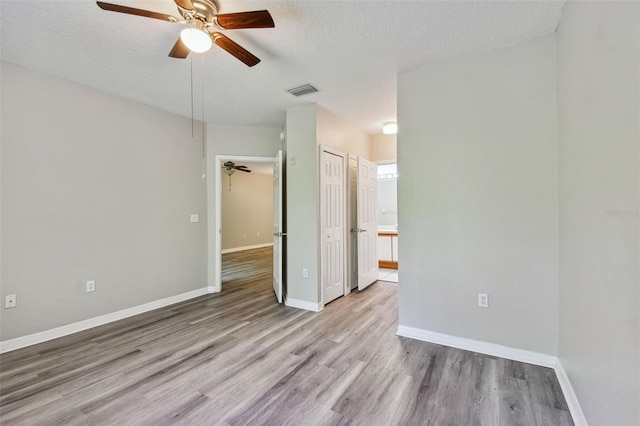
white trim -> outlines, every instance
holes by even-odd
[[[208,214],[209,236],[210,240],[208,242],[209,253],[214,254],[209,256],[208,267],[208,271],[213,272],[213,276],[209,275],[209,279],[213,281],[212,285],[218,293],[222,290],[221,273],[221,190],[222,186],[220,176],[220,171],[225,161],[231,161],[249,163],[247,162],[272,163],[277,162],[277,157],[264,157],[252,156],[230,155],[215,155],[215,160],[212,167],[208,169],[209,177],[207,187],[208,194],[213,189],[215,202],[213,207],[209,204]],[[210,184],[212,175],[214,178],[214,184]],[[212,243],[211,238],[214,243],[212,248]],[[212,232],[214,234],[212,239]]]
[[[557,357],[549,355],[531,351],[508,347],[497,344],[470,339],[435,332],[406,326],[399,325],[396,335],[438,344],[489,355],[551,368],[554,368],[557,362]]]
[[[265,243],[254,245],[225,249],[221,250],[222,255],[223,254],[242,251],[260,248],[268,247],[273,246],[273,242],[269,242],[271,243]]]
[[[555,372],[571,414],[573,421],[576,426],[587,426],[587,422],[576,395],[566,372],[559,359],[558,359],[554,367]]]
[[[285,305],[291,307],[305,310],[315,312],[319,312],[323,310],[324,306],[320,303],[314,303],[302,300],[286,298]]]
[[[0,342],[0,353],[4,353],[58,338],[126,318],[197,297],[214,292],[212,286],[199,289],[158,300],[107,314],[40,332]]]

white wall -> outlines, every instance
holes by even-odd
[[[206,287],[206,222],[190,224],[190,213],[206,214],[205,185],[201,179],[201,134],[191,139],[191,120],[84,86],[2,62],[1,68],[2,94],[2,277],[2,296],[16,292],[18,304],[16,309],[0,309],[3,341],[94,317],[201,288]],[[96,280],[96,291],[90,294],[85,291],[86,280]]]
[[[378,226],[397,226],[398,216],[397,212],[398,208],[397,203],[397,179],[389,179],[385,180],[378,180],[377,185],[377,216]]]
[[[640,425],[640,325],[639,224],[640,160],[640,5],[636,2],[567,2],[558,31],[558,137],[560,254],[560,326],[559,355],[590,425]]]
[[[399,294],[400,325],[550,354],[557,354],[558,316],[555,73],[555,39],[551,36],[488,53],[418,70],[401,75],[398,82],[398,200],[401,259]],[[477,308],[477,294],[481,292],[489,294],[490,308]]]
[[[236,171],[231,177],[220,171],[222,181],[221,202],[222,236],[222,250],[235,249],[250,246],[273,243],[273,174],[258,173],[251,163],[243,163],[250,169],[255,169],[250,173]]]

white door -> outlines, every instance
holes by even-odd
[[[369,161],[359,158],[358,161],[358,192],[357,190],[358,207],[358,289],[362,290],[377,280],[378,276],[377,237],[378,232],[376,212],[377,198],[377,165]]]
[[[273,286],[276,297],[279,303],[282,303],[283,295],[283,246],[284,242],[283,221],[282,201],[283,199],[282,193],[283,189],[282,174],[282,151],[279,151],[274,162],[273,171],[273,263]]]
[[[322,251],[321,255],[323,303],[326,304],[344,294],[344,248],[345,244],[344,235],[345,206],[344,201],[344,158],[322,150],[321,161],[321,242]]]

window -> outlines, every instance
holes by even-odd
[[[396,162],[391,164],[384,164],[378,165],[377,170],[377,174],[378,180],[393,180],[398,178],[397,167]]]

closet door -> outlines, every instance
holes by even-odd
[[[345,195],[344,157],[323,150],[321,154],[321,257],[321,274],[323,303],[326,304],[344,294],[345,264],[345,220],[346,216]]]
[[[377,164],[364,159],[358,158],[358,189],[357,193],[358,217],[358,289],[362,290],[377,280],[378,274],[377,239],[378,231],[376,211],[377,201]]]

